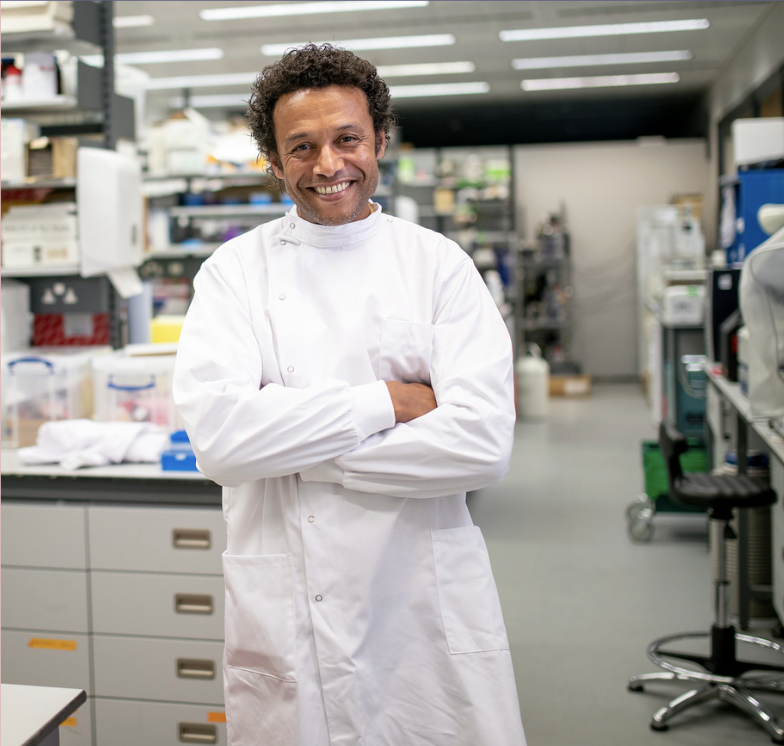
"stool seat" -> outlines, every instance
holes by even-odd
[[[756,508],[775,504],[777,497],[775,491],[765,481],[744,475],[718,475],[699,473],[688,473],[673,480],[673,499],[687,506],[719,511],[731,510],[735,508]]]

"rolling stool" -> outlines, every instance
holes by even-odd
[[[686,506],[707,509],[710,520],[724,523],[722,538],[718,545],[718,576],[715,582],[715,618],[710,632],[687,633],[660,638],[648,645],[647,656],[657,665],[666,671],[630,677],[628,688],[632,691],[643,691],[644,685],[650,682],[669,681],[695,682],[697,686],[673,700],[654,714],[649,727],[660,732],[668,729],[668,721],[676,715],[695,705],[716,699],[732,704],[760,724],[770,735],[774,743],[784,744],[784,730],[752,694],[750,690],[784,693],[784,683],[770,679],[771,672],[784,676],[784,657],[780,666],[741,660],[736,657],[736,641],[784,653],[784,647],[765,639],[740,633],[729,623],[728,586],[726,563],[726,541],[737,538],[730,524],[734,508],[751,508],[772,505],[776,500],[776,494],[765,482],[742,475],[716,475],[682,472],[679,458],[688,448],[686,438],[672,425],[662,422],[659,429],[659,443],[666,465],[670,494],[673,500]],[[710,654],[703,655],[663,650],[664,646],[675,641],[700,638],[710,640]],[[751,671],[768,672],[767,681],[745,675]],[[678,660],[699,664],[701,671],[677,665]]]

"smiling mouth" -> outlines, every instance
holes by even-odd
[[[347,181],[335,185],[327,186],[314,186],[313,188],[318,194],[325,195],[336,194],[344,191],[350,186],[351,182]]]

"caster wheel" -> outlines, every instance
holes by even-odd
[[[630,522],[628,528],[629,535],[634,541],[641,542],[650,542],[653,536],[654,528],[651,522],[642,518],[638,518],[638,519]]]
[[[651,721],[650,726],[651,730],[662,732],[666,731],[670,728],[666,723],[659,723],[655,721]]]
[[[644,688],[642,684],[638,683],[631,683],[627,685],[627,689],[632,692],[644,692]]]

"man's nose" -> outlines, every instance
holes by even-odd
[[[320,148],[317,158],[314,171],[318,174],[326,176],[332,176],[343,168],[343,157],[330,145]]]

